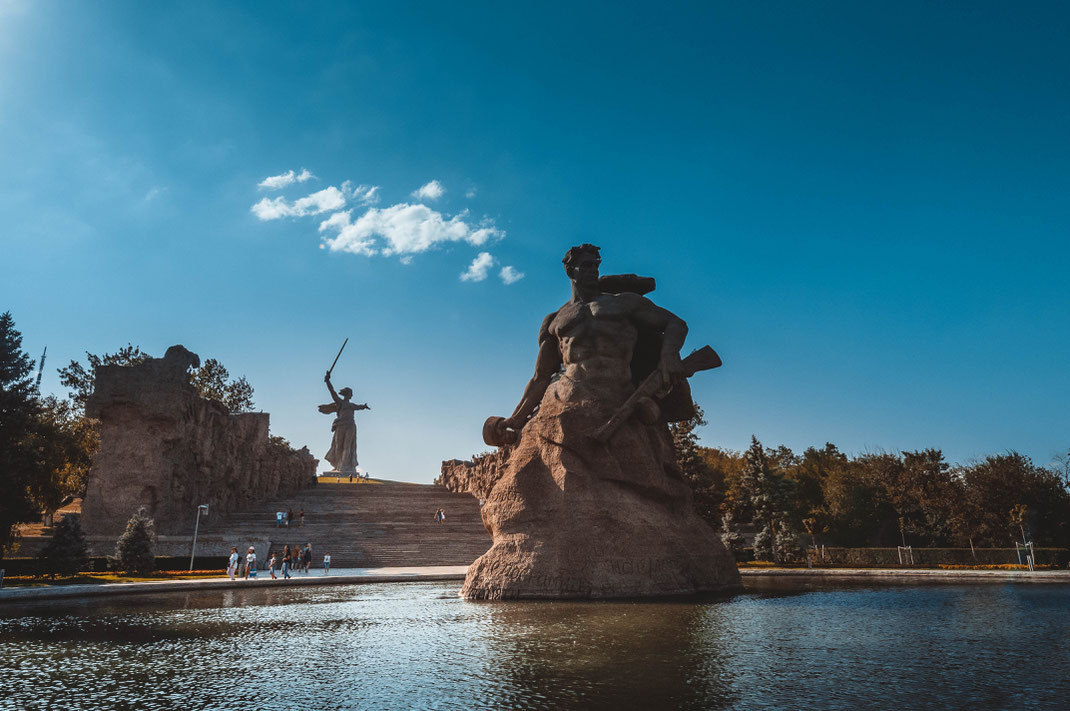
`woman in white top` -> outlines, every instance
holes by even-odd
[[[331,556],[329,552],[324,555],[323,561],[324,575],[328,575],[331,563]]]
[[[239,555],[236,548],[232,546],[227,569],[227,573],[231,581],[236,580],[235,575],[238,567]]]

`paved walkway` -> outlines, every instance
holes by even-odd
[[[755,568],[739,570],[743,578],[777,578],[807,580],[817,582],[824,580],[842,580],[847,579],[887,583],[938,583],[973,582],[1001,583],[1005,582],[1022,583],[1053,583],[1070,584],[1070,570],[1049,570],[1030,572],[1026,570],[966,570],[944,569],[855,569]]]
[[[323,571],[314,569],[307,575],[298,573],[288,580],[279,579],[273,580],[262,571],[256,579],[230,581],[227,577],[130,583],[3,588],[0,592],[0,603],[116,595],[159,593],[217,589],[235,589],[271,587],[427,581],[464,581],[467,566],[399,567],[333,569],[329,575],[323,575]],[[886,584],[952,583],[960,582],[979,583],[1070,584],[1070,571],[1036,571],[907,569],[741,569],[742,579],[779,579],[803,582],[840,581],[848,580]]]
[[[464,581],[467,566],[425,566],[421,567],[396,567],[332,569],[329,575],[323,575],[322,569],[313,569],[308,574],[296,573],[289,580],[278,579],[272,580],[266,571],[260,571],[255,579],[230,581],[225,575],[215,578],[142,582],[5,588],[0,591],[0,603],[131,594],[159,593],[217,589],[233,589],[292,586],[354,584],[425,581]]]

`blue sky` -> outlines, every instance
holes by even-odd
[[[689,321],[687,350],[709,343],[722,355],[724,367],[693,379],[695,398],[708,415],[703,444],[744,449],[751,435],[799,450],[830,441],[849,452],[939,447],[954,462],[1015,448],[1042,463],[1070,445],[1070,300],[1066,293],[1070,227],[1070,10],[1062,3],[621,3],[459,4],[393,3],[351,7],[302,3],[73,3],[0,0],[0,310],[11,310],[30,354],[50,353],[43,389],[61,392],[54,369],[89,352],[114,351],[129,341],[156,355],[178,342],[248,378],[275,432],[323,457],[331,435],[322,376],[344,338],[351,338],[333,377],[374,408],[358,416],[360,462],[374,475],[428,483],[442,461],[484,450],[479,431],[486,415],[511,413],[533,368],[539,322],[569,297],[560,259],[570,245],[590,241],[603,247],[603,273],[634,272],[658,278],[653,299]]]

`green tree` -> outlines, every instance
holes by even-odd
[[[244,376],[236,380],[231,380],[228,370],[216,359],[210,358],[205,361],[201,367],[193,370],[191,376],[191,382],[202,397],[220,402],[233,414],[251,411],[253,405],[253,389]]]
[[[0,559],[11,548],[17,536],[17,524],[37,520],[39,512],[33,497],[33,491],[39,472],[39,453],[37,443],[33,441],[37,428],[39,407],[36,400],[33,376],[33,362],[22,350],[22,335],[16,328],[10,312],[0,315]]]
[[[684,479],[691,490],[694,508],[698,515],[714,527],[718,525],[720,517],[719,508],[723,498],[719,496],[715,486],[713,474],[702,455],[702,451],[695,433],[695,428],[706,424],[702,410],[696,405],[696,414],[691,419],[670,424],[670,430],[673,440],[677,463]]]
[[[882,534],[887,534],[893,542],[899,528],[888,528],[896,519],[895,511],[887,499],[885,487],[880,477],[880,468],[872,459],[873,455],[865,455],[830,468],[823,482],[825,523],[829,526],[828,536],[834,544],[853,546],[874,545],[881,541]]]
[[[1035,465],[1028,457],[1012,451],[1006,454],[991,455],[976,463],[955,469],[954,474],[961,482],[963,495],[954,505],[955,536],[961,541],[972,539],[980,546],[1005,546],[1013,543],[1022,532],[1009,514],[1017,505],[1023,505],[1022,529],[1037,546],[1065,546],[1070,544],[1070,491],[1057,471]]]
[[[100,366],[109,365],[131,366],[142,363],[150,359],[150,355],[142,351],[139,347],[128,344],[117,352],[100,356],[87,352],[87,365],[83,365],[77,361],[72,360],[68,366],[59,370],[60,382],[71,391],[71,398],[79,411],[84,412],[85,404],[93,392],[95,381],[95,369]]]
[[[701,455],[712,478],[711,492],[718,502],[721,511],[732,511],[736,518],[741,518],[745,505],[742,501],[743,495],[739,484],[743,466],[743,455],[733,450],[703,447],[701,451]]]
[[[232,413],[249,412],[253,406],[253,389],[244,376],[232,381],[228,370],[217,359],[209,358],[198,368],[193,369],[190,374],[190,382],[202,397],[220,402]],[[74,360],[67,366],[59,370],[60,382],[71,391],[71,399],[82,413],[86,403],[93,392],[95,380],[95,369],[100,366],[109,365],[131,366],[143,363],[152,357],[138,347],[129,344],[115,353],[106,353],[100,356],[87,352],[86,365]]]
[[[43,571],[53,576],[72,576],[78,572],[87,568],[89,561],[88,550],[84,533],[77,515],[70,514],[63,517],[54,528],[51,539],[38,556]]]
[[[742,553],[744,546],[744,536],[736,529],[734,517],[731,511],[727,511],[722,515],[721,522],[721,532],[720,537],[722,543],[729,552],[735,557]]]
[[[39,453],[38,464],[39,472],[32,489],[34,498],[41,510],[48,514],[52,514],[72,497],[84,496],[88,473],[99,445],[99,438],[93,422],[79,413],[72,402],[49,396],[41,401],[38,416],[38,425],[32,439],[36,444],[35,450]]]
[[[753,514],[753,521],[757,531],[754,542],[754,557],[759,560],[787,560],[789,548],[797,547],[797,539],[791,519],[794,488],[793,483],[776,470],[766,451],[756,437],[752,437],[752,444],[744,456],[744,465],[741,477],[741,487],[746,495]]]
[[[155,550],[156,538],[154,522],[148,515],[145,508],[140,508],[130,519],[123,534],[116,543],[114,560],[120,569],[128,572],[147,573],[155,570]]]

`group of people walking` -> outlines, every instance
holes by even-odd
[[[292,508],[287,511],[276,511],[276,527],[289,527],[291,522],[297,520],[299,526],[304,527],[305,512],[302,506],[296,517]]]
[[[312,564],[312,545],[309,541],[303,546],[284,546],[281,557],[274,552],[269,553],[267,568],[271,579],[278,579],[276,571],[280,572],[282,579],[288,579],[292,577],[291,572],[302,572],[307,575]],[[232,547],[228,562],[227,573],[231,580],[236,580],[238,576],[248,579],[257,577],[257,569],[255,548],[250,546],[244,558],[239,554],[237,547]],[[328,551],[323,557],[323,565],[324,575],[330,574],[331,556]]]

